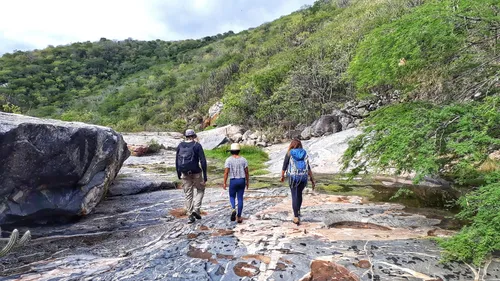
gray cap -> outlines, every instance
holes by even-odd
[[[195,131],[191,129],[187,129],[185,132],[185,136],[188,137],[196,136],[196,135]]]

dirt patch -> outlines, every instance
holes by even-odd
[[[187,218],[187,213],[185,209],[183,208],[176,208],[178,209],[173,209],[169,211],[169,213],[170,215],[175,217],[176,218]],[[207,215],[207,212],[201,210],[200,215],[205,216]]]
[[[208,251],[193,247],[194,246],[190,246],[189,250],[187,253],[188,256],[194,258],[209,260],[213,259],[212,258],[212,254],[209,252]]]
[[[216,231],[211,234],[211,236],[216,237],[224,236],[228,236],[233,235],[235,231],[234,230],[222,229],[217,229]]]
[[[391,228],[371,223],[367,223],[351,221],[342,221],[344,222],[340,222],[329,225],[329,228],[340,228],[361,229],[369,229],[380,230],[389,231],[392,229]]]
[[[367,260],[361,260],[356,263],[354,263],[355,266],[361,268],[367,269],[371,267],[371,263]]]
[[[200,234],[201,233],[191,233],[187,235],[188,240],[189,239],[193,239],[197,238]]]
[[[256,267],[256,266],[246,263],[242,262],[238,262],[233,268],[235,274],[240,277],[253,277],[259,274],[260,272],[259,268]]]
[[[248,260],[249,259],[255,259],[260,261],[266,264],[269,264],[271,260],[271,258],[266,256],[260,255],[247,255],[242,257],[242,259]]]
[[[226,255],[218,253],[217,256],[216,254],[217,259],[221,259],[232,260],[234,259],[234,256],[232,255]]]
[[[168,213],[176,218],[187,218],[187,214],[185,209],[183,208],[178,208],[176,209],[169,210],[171,211]]]
[[[199,230],[204,231],[208,231],[210,228],[204,225],[201,225],[199,228]]]

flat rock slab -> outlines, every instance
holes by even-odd
[[[361,280],[432,280],[473,280],[473,272],[465,265],[455,263],[445,264],[440,263],[440,251],[436,244],[427,238],[431,229],[436,236],[450,234],[434,226],[435,220],[419,217],[426,227],[413,227],[412,222],[416,217],[406,213],[401,205],[393,204],[371,205],[363,204],[358,197],[333,196],[310,193],[305,195],[302,213],[302,223],[299,227],[291,223],[292,216],[288,188],[278,188],[266,190],[249,190],[246,194],[242,225],[229,220],[230,209],[226,192],[221,194],[220,189],[207,189],[203,206],[203,218],[188,226],[183,210],[183,193],[179,190],[168,190],[125,196],[111,197],[101,203],[91,215],[71,224],[30,228],[35,238],[29,247],[22,248],[1,259],[3,280],[299,280],[314,276],[314,269],[323,266],[330,270]],[[485,280],[497,280],[500,275],[500,264],[495,261],[490,264]],[[350,224],[338,225],[337,215]],[[315,260],[323,261],[315,264],[311,273],[311,263]]]

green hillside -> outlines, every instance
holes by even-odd
[[[334,107],[356,97],[369,97],[371,93],[399,90],[409,97],[439,101],[463,99],[478,93],[488,95],[499,91],[495,82],[498,77],[498,5],[495,0],[447,0],[443,1],[397,0],[378,1],[360,0],[319,0],[311,7],[235,35],[231,32],[213,37],[175,42],[126,40],[117,42],[104,39],[95,43],[87,42],[3,55],[0,63],[0,104],[12,104],[19,107],[23,114],[67,120],[77,120],[110,126],[123,131],[181,129],[190,123],[200,123],[209,106],[222,98],[227,108],[218,123],[238,123],[251,126],[266,127],[280,121],[311,122],[321,114],[331,112]],[[406,60],[406,65],[398,66],[401,58]]]

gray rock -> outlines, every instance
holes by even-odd
[[[257,131],[255,131],[255,132],[249,135],[249,138],[254,140],[258,140],[262,136],[261,132]]]
[[[328,133],[334,133],[338,132],[342,130],[342,125],[339,123],[338,116],[332,115],[322,115],[312,126],[311,125],[312,129],[311,135],[315,137],[323,136],[324,135]]]
[[[213,117],[221,112],[224,106],[222,102],[220,102],[220,101],[216,103],[209,108],[209,114],[210,118],[214,118]]]
[[[267,147],[268,146],[266,142],[258,142],[257,141],[256,146],[261,147]]]
[[[228,138],[224,135],[214,134],[212,135],[207,135],[202,138],[200,138],[200,144],[202,145],[203,149],[210,150],[217,148],[217,147],[228,142]]]
[[[348,147],[348,141],[362,133],[359,129],[354,128],[327,136],[304,141],[302,142],[309,155],[312,171],[319,173],[337,173],[341,171],[340,159]],[[266,149],[271,160],[267,163],[271,172],[276,174],[280,173],[289,142],[287,142],[282,144],[274,145]]]
[[[345,130],[351,128],[350,125],[355,125],[353,124],[354,118],[350,117],[352,116],[342,114],[342,115],[339,116],[339,121],[342,127],[342,130]]]
[[[122,136],[109,128],[79,123],[72,123],[53,120],[47,120],[12,114],[0,113],[0,190],[0,224],[19,223],[30,221],[39,223],[63,221],[69,218],[89,214],[105,195],[109,185],[113,181],[125,160],[130,154]]]
[[[310,127],[306,127],[300,134],[300,138],[303,140],[307,140],[311,138],[312,134],[312,128]]]
[[[249,136],[253,133],[249,130],[248,130],[243,134],[242,139],[244,141],[245,141],[249,139]]]
[[[175,182],[167,181],[156,180],[151,178],[138,175],[139,176],[120,177],[115,180],[109,188],[108,194],[110,197],[115,196],[121,196],[132,195],[149,192],[172,189],[176,189],[177,186]]]
[[[233,142],[240,142],[242,139],[243,135],[241,133],[237,133],[230,137],[230,140]]]
[[[283,136],[284,139],[287,139],[300,138],[301,136],[302,131],[300,130],[289,130],[291,131],[287,131]]]

